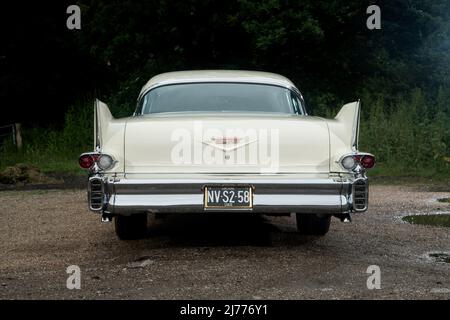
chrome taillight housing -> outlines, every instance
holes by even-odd
[[[354,170],[359,166],[365,169],[370,169],[374,167],[375,163],[375,159],[374,155],[367,153],[353,153],[355,154],[351,154],[343,156],[339,161],[340,164],[344,169],[349,170]]]
[[[95,153],[83,153],[79,158],[78,162],[79,162],[80,167],[84,169],[88,169],[92,170],[96,168],[100,170],[106,170],[110,169],[114,166],[115,162],[115,161],[112,156],[108,155],[109,154]]]

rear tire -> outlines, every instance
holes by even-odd
[[[306,214],[296,213],[297,229],[300,234],[305,235],[311,235],[322,236],[326,234],[329,230],[331,219],[331,215],[323,216],[319,216],[315,214]]]
[[[129,216],[125,216],[119,215],[115,217],[115,231],[117,236],[122,240],[127,240],[140,239],[146,236],[147,230],[147,214],[146,213],[142,214],[134,214]]]

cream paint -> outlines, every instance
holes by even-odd
[[[171,138],[174,131],[182,129],[194,133],[194,123],[201,123],[205,130],[213,128],[221,132],[228,130],[240,130],[245,132],[249,129],[260,130],[277,130],[279,134],[279,163],[278,172],[295,173],[345,172],[336,161],[345,154],[352,152],[352,145],[356,115],[359,107],[357,102],[345,105],[335,119],[331,120],[308,116],[286,115],[276,115],[270,116],[249,114],[228,116],[212,115],[194,115],[139,116],[115,120],[111,115],[105,103],[97,102],[98,128],[101,152],[111,154],[118,163],[109,171],[114,172],[141,173],[161,173],[165,172],[194,173],[216,172],[221,173],[229,172],[254,173],[263,171],[266,166],[262,163],[241,165],[233,164],[210,164],[194,162],[182,164],[173,162],[171,158],[171,151],[177,145]],[[192,149],[203,142],[191,138]],[[251,143],[242,147],[250,154]],[[231,153],[239,151],[233,149]]]
[[[227,154],[233,157],[241,151],[248,155],[254,152],[254,134],[247,138],[245,133],[250,129],[257,133],[256,140],[260,143],[263,138],[259,134],[265,131],[269,136],[275,131],[278,138],[270,140],[269,151],[277,139],[278,145],[277,164],[275,169],[267,172],[315,174],[335,172],[349,173],[339,165],[338,161],[343,155],[356,151],[353,147],[353,143],[358,133],[359,112],[360,108],[359,102],[354,102],[344,105],[338,114],[334,119],[325,119],[317,117],[279,114],[206,114],[172,113],[130,117],[121,119],[114,119],[105,103],[96,100],[95,146],[99,145],[99,150],[113,156],[117,163],[109,172],[136,174],[171,173],[187,174],[204,173],[262,173],[271,165],[264,162],[262,158],[250,163],[207,163],[200,161],[174,162],[171,155],[178,142],[173,139],[174,133],[181,130],[191,136],[182,143],[191,146],[192,150],[211,148],[206,137],[198,139],[195,123],[201,123],[203,134],[209,130],[216,130],[217,135],[226,135],[229,129],[241,133],[236,135],[250,143],[228,150]],[[227,71],[211,71],[193,71],[168,73],[154,77],[143,87],[142,92],[160,85],[193,81],[236,81],[273,84],[288,87],[294,85],[287,79],[278,75],[259,72]],[[216,155],[224,156],[225,152],[218,150]],[[269,158],[274,159],[273,153]]]
[[[359,126],[360,102],[352,102],[343,106],[334,119],[327,120],[330,133],[330,152],[331,156],[330,167],[330,172],[341,172],[345,171],[338,162],[342,156],[353,152],[357,150],[357,146],[353,149],[353,142],[358,140],[359,130]]]
[[[220,116],[208,115],[202,115],[189,116],[185,114],[161,116],[140,116],[116,120],[111,116],[107,107],[104,103],[97,103],[99,123],[100,150],[113,156],[117,163],[110,171],[115,172],[140,173],[177,172],[181,173],[208,172],[240,172],[253,173],[263,171],[269,165],[262,163],[248,163],[241,165],[235,163],[213,164],[195,161],[193,155],[190,163],[173,163],[171,153],[177,142],[172,140],[173,132],[181,129],[187,132],[192,132],[192,136],[186,139],[193,145],[203,143],[194,137],[195,123],[201,123],[204,130],[213,128],[219,132],[226,132],[231,129],[237,131],[246,132],[250,129],[263,132],[279,131],[279,148],[277,172],[304,173],[345,172],[336,161],[345,154],[351,153],[354,134],[355,113],[359,107],[357,102],[345,105],[340,115],[333,120],[327,120],[315,117],[291,115],[276,115],[270,116],[249,114]],[[249,155],[253,144],[249,143],[241,147]],[[239,148],[233,148],[228,153],[235,153],[240,152]]]
[[[192,151],[190,160],[183,163],[173,163],[171,156],[172,151],[176,144],[171,138],[174,131],[182,129],[193,134],[188,139],[192,147],[207,153],[209,147],[204,145],[205,138],[200,137],[211,128],[219,134],[225,133],[229,130],[236,131],[241,128],[243,133],[250,129],[255,132],[266,132],[269,137],[273,131],[277,133],[276,139],[267,138],[267,142],[271,144],[270,149],[274,144],[279,143],[277,155],[269,153],[270,158],[276,157],[279,164],[278,172],[329,172],[329,150],[328,131],[325,121],[319,118],[296,116],[260,116],[254,115],[238,115],[222,117],[215,115],[193,116],[179,115],[181,116],[154,117],[150,116],[136,117],[128,120],[125,137],[125,169],[127,173],[172,172],[262,172],[269,169],[270,163],[264,163],[259,157],[257,163],[240,164],[235,162],[211,163],[202,158],[196,160]],[[251,155],[252,143],[247,143],[236,149],[232,149],[228,152],[232,157],[241,150],[245,150],[247,155]],[[201,124],[202,132],[194,134],[196,124]],[[221,157],[224,152],[217,149],[217,157]],[[262,139],[260,134],[256,139]],[[243,136],[239,138],[245,139],[247,137]]]
[[[107,105],[99,100],[96,100],[95,105],[95,117],[94,121],[97,123],[94,130],[94,150],[97,149],[97,143],[100,152],[108,154],[112,156],[116,162],[114,166],[108,171],[113,172],[124,172],[124,166],[125,162],[124,153],[124,135],[127,118],[121,119],[115,119],[113,118]],[[96,141],[98,136],[98,142]]]

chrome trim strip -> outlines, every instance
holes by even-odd
[[[258,184],[279,185],[283,185],[287,184],[308,186],[327,185],[327,186],[332,185],[339,186],[344,181],[350,182],[350,180],[338,177],[330,179],[295,179],[271,178],[267,178],[257,179],[243,176],[243,178],[225,178],[221,177],[215,178],[205,178],[197,179],[193,178],[167,179],[121,179],[114,182],[116,186],[125,185],[154,185],[160,184],[164,185],[177,184],[183,184],[185,185],[197,183],[202,184]]]
[[[100,137],[100,126],[98,118],[98,105],[100,101],[99,99],[95,99],[94,106],[94,149],[97,153],[101,148]]]
[[[329,179],[312,180],[272,179],[213,179],[165,179],[153,180],[123,179],[114,182],[114,186],[116,194],[189,194],[202,193],[204,185],[253,185],[259,194],[339,194],[342,187],[343,182]]]
[[[279,87],[289,90],[297,94],[302,102],[302,110],[303,114],[301,114],[305,116],[307,115],[303,96],[298,88],[292,85],[286,85],[269,83],[246,81],[179,81],[181,82],[168,83],[170,84],[162,83],[156,84],[150,87],[143,91],[139,94],[137,99],[136,106],[133,116],[138,116],[143,115],[141,107],[140,109],[140,104],[143,97],[151,91],[157,88],[174,85],[193,84],[199,84],[204,83],[208,84],[213,83],[223,83],[244,84],[248,84],[263,85]]]
[[[208,211],[230,211],[228,212],[243,210],[261,213],[272,213],[276,212],[283,213],[297,212],[314,213],[326,213],[333,214],[342,212],[342,203],[346,204],[346,198],[340,194],[332,195],[306,195],[254,194],[253,205],[253,209],[222,209],[212,210],[208,209]],[[186,195],[174,194],[143,195],[135,194],[117,194],[110,198],[107,205],[108,211],[117,214],[130,214],[143,211],[154,212],[203,212],[203,194],[184,194]]]
[[[360,100],[358,98],[357,105],[357,111],[355,115],[353,131],[353,138],[352,147],[353,151],[357,151],[358,150],[359,138],[360,117],[360,113],[361,105]]]

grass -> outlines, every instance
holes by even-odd
[[[4,155],[3,154],[0,164],[0,171],[5,169],[8,166],[12,166],[18,163],[25,163],[37,166],[41,171],[45,173],[68,174],[79,175],[86,174],[86,171],[80,168],[78,164],[78,158],[80,153],[72,155],[73,157],[64,155],[42,154],[35,154],[32,156],[27,155],[23,153],[15,152],[10,152]]]
[[[23,150],[17,151],[14,145],[9,141],[3,146],[3,150],[0,150],[0,170],[18,163],[24,163],[31,164],[36,166],[46,173],[86,174],[78,165],[78,158],[81,153],[92,150],[93,140],[93,110],[92,103],[79,103],[68,110],[66,114],[64,124],[62,128],[54,127],[47,128],[37,127],[24,127],[22,133],[23,145]]]
[[[77,159],[81,153],[93,148],[79,141],[76,143],[70,142],[70,139],[65,141],[67,133],[65,128],[61,130],[55,129],[31,128],[25,128],[23,131],[23,137],[24,145],[23,150],[19,152],[12,143],[8,142],[0,153],[0,171],[8,166],[12,166],[19,163],[24,163],[36,166],[45,173],[83,174],[83,170],[78,165]]]
[[[380,163],[368,172],[368,176],[378,183],[383,183],[384,180],[391,184],[397,181],[400,183],[408,181],[411,182],[423,183],[433,181],[443,182],[444,181],[450,181],[450,171],[444,169],[437,169],[433,167],[413,168],[407,168],[396,165],[392,165]]]

